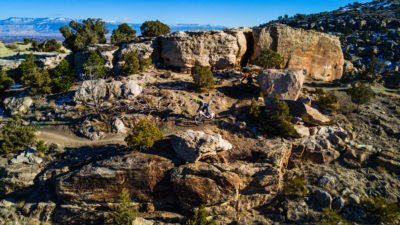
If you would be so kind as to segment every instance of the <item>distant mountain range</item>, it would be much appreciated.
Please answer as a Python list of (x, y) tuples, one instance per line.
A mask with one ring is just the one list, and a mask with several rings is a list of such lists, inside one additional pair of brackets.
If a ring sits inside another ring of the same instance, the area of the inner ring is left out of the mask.
[[(65, 18), (31, 18), (11, 17), (11, 18), (0, 20), (0, 38), (4, 38), (19, 37), (23, 36), (28, 37), (39, 37), (37, 38), (50, 37), (61, 38), (61, 35), (58, 29), (75, 19)], [(169, 24), (173, 32), (178, 31), (210, 30), (221, 30), (226, 27), (220, 26), (205, 25), (193, 24)], [(106, 22), (108, 30), (111, 32), (122, 22)], [(129, 25), (135, 29), (140, 36), (140, 28), (141, 24), (128, 23)]]

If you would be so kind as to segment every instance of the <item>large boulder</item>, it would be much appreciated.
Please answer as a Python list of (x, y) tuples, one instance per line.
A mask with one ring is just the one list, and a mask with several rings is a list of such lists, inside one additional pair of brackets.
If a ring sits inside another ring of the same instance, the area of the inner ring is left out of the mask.
[(129, 80), (121, 86), (122, 94), (123, 97), (128, 98), (134, 98), (142, 94), (143, 90), (143, 89), (137, 82), (133, 80)]
[(97, 80), (89, 80), (83, 81), (81, 85), (75, 93), (74, 100), (76, 102), (80, 102), (84, 103), (88, 102), (93, 101), (94, 97), (96, 99), (102, 99), (106, 97), (107, 93), (107, 85), (105, 80), (103, 79), (99, 79)]
[(129, 190), (133, 200), (141, 202), (152, 202), (156, 205), (168, 199), (173, 195), (167, 178), (169, 170), (175, 167), (171, 160), (159, 156), (137, 152), (126, 153), (88, 164), (77, 170), (69, 173), (59, 178), (56, 182), (56, 194), (61, 201), (82, 204), (83, 202), (98, 203), (111, 203), (117, 201), (121, 190), (125, 188)]
[(286, 25), (278, 24), (274, 24), (266, 27), (253, 30), (253, 36), (255, 45), (252, 59), (258, 57), (262, 49), (271, 49), (279, 53), (284, 59), (284, 64), (288, 68), (299, 68), (307, 70), (308, 78), (317, 80), (330, 81), (341, 78), (343, 72), (344, 58), (339, 38), (328, 34), (305, 30), (292, 28)]
[(304, 122), (305, 122), (312, 125), (324, 125), (329, 123), (330, 119), (326, 116), (321, 113), (316, 109), (302, 102), (298, 101), (287, 101), (288, 105), (290, 109), (290, 113), (295, 116), (302, 118)]
[(10, 98), (6, 98), (3, 102), (5, 109), (8, 112), (13, 116), (25, 114), (29, 112), (31, 107), (33, 104), (34, 103), (32, 98), (30, 97), (8, 97)]
[(171, 180), (176, 194), (183, 208), (190, 209), (202, 205), (212, 205), (221, 204), (237, 198), (241, 180), (238, 175), (232, 172), (224, 170), (223, 167), (199, 162), (199, 163), (184, 165), (174, 170), (171, 176)]
[(178, 156), (187, 162), (195, 162), (206, 156), (215, 155), (219, 152), (224, 151), (230, 150), (233, 146), (227, 140), (223, 139), (221, 135), (217, 134), (206, 133), (201, 131), (186, 130), (180, 134), (176, 135), (172, 140), (172, 144), (175, 151)]
[(161, 58), (166, 66), (180, 69), (186, 71), (191, 69), (197, 63), (203, 66), (213, 67), (219, 69), (223, 69), (236, 67), (240, 65), (242, 59), (246, 52), (247, 48), (246, 33), (251, 33), (251, 30), (242, 29), (240, 30), (212, 31), (190, 32), (177, 32), (161, 37)]
[(305, 78), (304, 74), (304, 70), (298, 69), (292, 69), (282, 70), (271, 69), (263, 71), (258, 77), (257, 79), (260, 87), (264, 94), (266, 99), (269, 99), (277, 97), (284, 100), (292, 100), (296, 101), (300, 94)]

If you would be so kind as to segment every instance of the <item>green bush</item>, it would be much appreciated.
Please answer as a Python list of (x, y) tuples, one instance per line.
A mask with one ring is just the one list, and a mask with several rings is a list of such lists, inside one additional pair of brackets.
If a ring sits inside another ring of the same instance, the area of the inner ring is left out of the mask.
[(120, 24), (117, 29), (114, 30), (111, 37), (111, 43), (115, 45), (119, 45), (124, 42), (129, 42), (136, 39), (136, 31), (129, 26), (128, 24), (124, 23), (122, 24)]
[(157, 20), (155, 21), (145, 21), (140, 27), (142, 35), (146, 37), (155, 37), (167, 34), (171, 32), (171, 30), (169, 26)]
[(124, 63), (123, 68), (124, 72), (126, 75), (135, 74), (139, 72), (140, 68), (140, 64), (138, 56), (135, 51), (129, 51), (131, 52), (126, 52), (123, 56)]
[(118, 225), (131, 225), (132, 223), (135, 219), (137, 215), (137, 211), (132, 208), (131, 203), (131, 199), (129, 191), (127, 189), (123, 189), (120, 194), (119, 197), (119, 205), (115, 210), (113, 214), (113, 224)]
[(140, 71), (144, 71), (149, 68), (152, 64), (153, 62), (151, 58), (145, 58), (141, 60), (140, 63)]
[(62, 46), (57, 40), (53, 39), (49, 40), (47, 40), (43, 42), (38, 45), (38, 51), (45, 52), (59, 52), (61, 50)]
[(23, 150), (28, 147), (32, 146), (36, 143), (35, 136), (35, 131), (36, 131), (33, 127), (27, 126), (23, 126), (21, 121), (17, 119), (13, 119), (15, 120), (8, 121), (4, 126), (0, 128), (0, 154), (6, 154)]
[(400, 208), (397, 202), (391, 202), (384, 198), (380, 197), (375, 197), (373, 198), (366, 198), (362, 199), (362, 204), (367, 211), (369, 215), (373, 215), (379, 224), (398, 224), (400, 221)]
[(292, 118), (290, 115), (289, 108), (286, 102), (282, 101), (283, 100), (274, 99), (272, 103), (269, 107), (264, 110), (263, 119), (259, 119), (259, 129), (269, 134), (284, 137), (296, 137), (297, 133), (292, 123), (291, 122)]
[(186, 224), (187, 225), (215, 225), (216, 223), (216, 221), (212, 219), (213, 220), (208, 220), (207, 217), (209, 217), (208, 213), (204, 206), (200, 206), (199, 209), (196, 210), (192, 218), (187, 221)]
[(210, 68), (211, 67), (204, 67), (199, 65), (195, 65), (195, 66), (192, 70), (192, 77), (194, 82), (194, 86), (197, 90), (202, 91), (204, 91), (215, 88), (214, 87), (214, 79), (213, 74)]
[(148, 120), (142, 118), (134, 128), (133, 132), (129, 135), (127, 136), (125, 140), (128, 146), (133, 148), (137, 148), (141, 150), (145, 150), (149, 149), (153, 147), (154, 143), (162, 139), (163, 137), (162, 131), (153, 123)]
[(73, 69), (68, 61), (69, 60), (63, 59), (57, 67), (51, 71), (51, 73), (53, 81), (53, 91), (56, 92), (65, 92), (69, 90), (72, 86), (75, 80), (75, 75)]
[(350, 225), (352, 224), (335, 211), (331, 209), (327, 208), (324, 208), (323, 211), (323, 215), (321, 221), (321, 225), (339, 225), (337, 224), (344, 225)]
[(252, 64), (265, 68), (276, 68), (278, 69), (282, 67), (284, 62), (284, 60), (282, 56), (276, 52), (270, 49), (262, 49), (259, 56), (255, 59), (251, 61)]
[(44, 155), (49, 149), (49, 148), (45, 143), (45, 142), (41, 140), (37, 142), (36, 145), (36, 150), (39, 154)]
[(65, 39), (63, 43), (65, 47), (73, 51), (81, 50), (87, 46), (93, 44), (104, 44), (107, 42), (106, 35), (109, 32), (106, 28), (106, 23), (100, 19), (96, 19), (88, 18), (81, 23), (76, 21), (69, 22), (69, 26), (60, 27), (60, 31)]
[(375, 94), (371, 87), (366, 85), (363, 83), (357, 83), (353, 85), (352, 86), (352, 87), (348, 92), (351, 97), (352, 102), (356, 104), (357, 104), (357, 111), (359, 111), (359, 106), (363, 104), (365, 104), (371, 101), (372, 98), (374, 98)]
[(139, 72), (145, 71), (148, 67), (149, 68), (152, 63), (152, 62), (151, 58), (148, 58), (140, 60), (139, 57), (135, 51), (128, 51), (130, 52), (126, 52), (123, 56), (123, 60), (125, 63), (123, 66), (123, 70), (126, 75), (135, 74)]
[(31, 93), (36, 94), (40, 93), (41, 94), (46, 94), (51, 93), (52, 87), (52, 81), (49, 74), (47, 70), (40, 69), (36, 64), (35, 61), (35, 56), (32, 54), (28, 56), (24, 62), (23, 61), (19, 67), (19, 68), (22, 74), (21, 78), (22, 82), (30, 88)]
[(15, 83), (13, 79), (9, 77), (8, 76), (5, 70), (1, 69), (0, 70), (0, 94), (2, 94), (8, 89)]
[(288, 181), (284, 184), (283, 194), (286, 196), (293, 197), (304, 197), (308, 195), (307, 181), (303, 178), (298, 177)]
[(338, 110), (339, 108), (339, 103), (338, 99), (336, 95), (330, 93), (326, 93), (323, 89), (317, 89), (317, 91), (316, 91), (318, 94), (317, 104), (321, 109), (334, 112)]
[(258, 121), (260, 118), (261, 112), (261, 108), (255, 99), (252, 99), (252, 100), (248, 114), (249, 118), (253, 120), (254, 121)]
[(103, 57), (96, 52), (92, 52), (84, 64), (83, 67), (86, 75), (90, 77), (90, 79), (94, 79), (103, 78), (105, 77), (107, 73), (107, 69), (105, 66), (105, 60), (102, 58)]

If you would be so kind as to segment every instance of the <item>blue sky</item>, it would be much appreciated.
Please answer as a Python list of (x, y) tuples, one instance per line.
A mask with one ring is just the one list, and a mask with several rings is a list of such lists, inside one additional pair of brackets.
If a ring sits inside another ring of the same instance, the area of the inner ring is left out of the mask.
[[(158, 19), (169, 24), (182, 23), (210, 24), (215, 25), (222, 25), (230, 27), (245, 26), (252, 26), (261, 24), (285, 14), (292, 15), (299, 13), (312, 13), (336, 9), (349, 3), (356, 2), (353, 0), (240, 0), (200, 0), (196, 1), (182, 0), (0, 0), (0, 19), (11, 17), (55, 17), (86, 18), (90, 17), (101, 18), (108, 20), (123, 21), (136, 23), (140, 23), (146, 20)], [(368, 0), (358, 0), (358, 2), (368, 2)]]

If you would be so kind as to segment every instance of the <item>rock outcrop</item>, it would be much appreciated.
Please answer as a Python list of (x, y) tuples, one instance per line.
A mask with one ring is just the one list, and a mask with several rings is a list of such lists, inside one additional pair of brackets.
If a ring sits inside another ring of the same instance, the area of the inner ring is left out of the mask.
[(107, 88), (106, 81), (103, 79), (99, 79), (97, 80), (88, 80), (84, 81), (75, 93), (74, 100), (76, 102), (81, 102), (85, 103), (91, 101), (93, 101), (93, 99), (102, 99), (106, 97), (107, 93)]
[(2, 196), (13, 193), (29, 193), (30, 189), (29, 189), (34, 183), (35, 178), (40, 172), (42, 168), (42, 159), (36, 156), (34, 150), (29, 149), (9, 160), (9, 161), (5, 158), (0, 159), (0, 196)]
[(93, 99), (109, 99), (130, 98), (134, 98), (140, 95), (143, 91), (143, 89), (136, 81), (132, 80), (117, 81), (113, 81), (106, 83), (105, 79), (100, 79), (96, 80), (89, 80), (83, 81), (81, 85), (75, 93), (74, 98), (75, 102), (85, 103), (93, 101)]
[(5, 109), (8, 112), (13, 116), (25, 114), (29, 112), (31, 107), (33, 104), (33, 99), (30, 97), (8, 97), (10, 98), (6, 98), (3, 102)]
[(129, 80), (121, 86), (122, 96), (126, 98), (134, 98), (138, 96), (143, 92), (143, 88), (139, 85), (138, 85), (136, 81), (132, 80)]
[(262, 49), (271, 49), (277, 52), (283, 57), (286, 68), (299, 68), (307, 70), (308, 78), (312, 79), (326, 81), (330, 81), (341, 78), (343, 72), (344, 58), (339, 39), (334, 36), (318, 32), (292, 28), (286, 25), (279, 24), (275, 24), (266, 27), (253, 30), (253, 36), (255, 44), (252, 58), (256, 58)]
[(174, 187), (174, 189), (182, 206), (188, 209), (202, 205), (218, 205), (232, 200), (237, 199), (241, 180), (237, 174), (224, 170), (222, 165), (216, 166), (199, 162), (200, 163), (191, 164), (179, 167), (171, 174), (171, 181)]
[(229, 142), (222, 138), (222, 136), (218, 134), (208, 134), (204, 132), (200, 131), (188, 130), (176, 136), (172, 140), (172, 144), (175, 151), (178, 156), (187, 162), (195, 162), (206, 156), (215, 155), (219, 152), (224, 151), (230, 150), (233, 146)]
[(264, 71), (258, 76), (257, 80), (260, 87), (264, 94), (266, 100), (277, 97), (283, 100), (291, 100), (296, 101), (300, 94), (305, 79), (304, 75), (304, 71), (300, 69), (296, 69), (280, 70), (270, 69)]
[(196, 63), (202, 66), (207, 66), (219, 69), (223, 69), (236, 67), (240, 65), (241, 61), (247, 50), (246, 32), (250, 33), (251, 30), (242, 29), (242, 30), (211, 31), (193, 32), (177, 32), (161, 37), (161, 59), (167, 67), (177, 68), (186, 71), (190, 70)]
[(308, 124), (313, 125), (324, 125), (329, 123), (330, 119), (326, 116), (321, 113), (316, 109), (308, 105), (298, 101), (287, 101), (288, 105), (290, 109), (290, 113), (295, 116), (302, 118), (302, 120)]
[(56, 193), (59, 199), (65, 202), (77, 203), (81, 204), (83, 202), (100, 203), (115, 202), (118, 198), (119, 194), (124, 187), (129, 190), (133, 200), (141, 202), (148, 202), (161, 203), (171, 196), (168, 183), (166, 185), (167, 176), (167, 172), (173, 168), (174, 164), (169, 160), (159, 156), (135, 152), (113, 157), (89, 164), (79, 169), (59, 178), (56, 183)]

